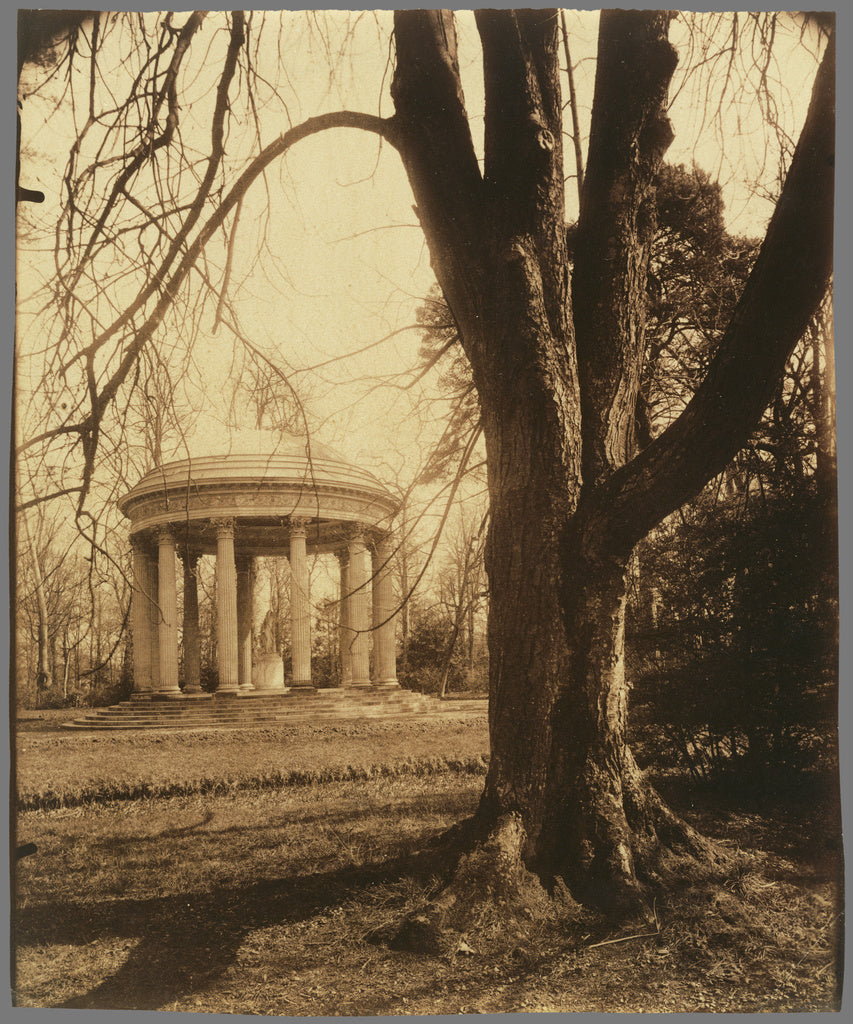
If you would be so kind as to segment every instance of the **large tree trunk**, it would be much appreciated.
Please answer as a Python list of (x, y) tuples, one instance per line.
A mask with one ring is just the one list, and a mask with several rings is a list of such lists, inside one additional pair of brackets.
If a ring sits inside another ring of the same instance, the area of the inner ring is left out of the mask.
[[(580, 891), (636, 895), (635, 853), (647, 854), (654, 845), (651, 808), (659, 806), (645, 786), (625, 744), (627, 689), (624, 671), (625, 568), (631, 550), (584, 556), (574, 524), (582, 509), (581, 457), (583, 428), (567, 269), (555, 12), (478, 13), (486, 88), (486, 180), (472, 187), (469, 162), (457, 159), (465, 174), (452, 174), (443, 156), (460, 134), (457, 121), (449, 132), (445, 113), (451, 82), (430, 91), (445, 107), (423, 104), (426, 89), (411, 82), (424, 70), (411, 51), (440, 37), (450, 52), (440, 71), (447, 76), (456, 63), (447, 19), (435, 11), (397, 16), (398, 68), (394, 93), (399, 117), (417, 120), (418, 148), (404, 153), (427, 236), (433, 239), (433, 265), (453, 311), (478, 385), (486, 447), (491, 512), (488, 542), (491, 762), (477, 820), (480, 836), (496, 830), (503, 838), (493, 849), (502, 861), (512, 855), (546, 879), (559, 875)], [(649, 216), (649, 187), (665, 147), (666, 133), (647, 130), (659, 124), (674, 59), (665, 39), (666, 15), (633, 20), (649, 37), (633, 66), (642, 63), (646, 89), (617, 126), (624, 136), (645, 134), (652, 139), (626, 163), (624, 145), (591, 160), (584, 206), (596, 214), (621, 175), (619, 208), (596, 235), (588, 277), (601, 276), (587, 319), (614, 350), (629, 333), (633, 348), (623, 356), (630, 372), (607, 407), (601, 396), (619, 374), (604, 357), (586, 373), (598, 410), (586, 449), (599, 452), (586, 471), (591, 482), (630, 454), (642, 339), (642, 298), (650, 228), (637, 229), (637, 220)], [(605, 24), (599, 73), (612, 92), (632, 86), (613, 76), (624, 56)], [(626, 257), (625, 266), (602, 273), (600, 251), (618, 243)], [(462, 249), (451, 235), (474, 222)], [(411, 111), (407, 100), (415, 93), (422, 105)], [(621, 288), (620, 304), (611, 302), (613, 287)], [(509, 840), (520, 844), (513, 853), (504, 848)]]
[[(790, 173), (795, 184), (778, 224), (770, 225), (773, 243), (710, 376), (713, 383), (667, 438), (635, 456), (635, 415), (644, 351), (646, 270), (655, 225), (654, 178), (672, 134), (666, 114), (667, 88), (675, 63), (665, 12), (607, 12), (602, 14), (589, 156), (576, 246), (572, 295), (565, 232), (556, 11), (478, 11), (486, 96), (484, 173), (480, 176), (460, 89), (453, 18), (447, 11), (411, 11), (395, 15), (397, 63), (393, 85), (396, 142), (407, 170), (439, 283), (455, 317), (477, 388), (487, 451), (490, 521), (488, 541), (491, 760), (482, 800), (452, 881), (426, 912), (406, 922), (401, 940), (424, 949), (441, 949), (448, 933), (469, 928), (489, 905), (526, 907), (541, 883), (562, 878), (576, 896), (612, 908), (642, 910), (644, 890), (677, 863), (722, 859), (719, 851), (671, 813), (644, 778), (626, 745), (628, 689), (623, 658), (627, 570), (634, 544), (732, 457), (765, 406), (781, 368), (828, 279), (826, 202), (804, 233), (795, 218), (810, 218), (809, 173), (832, 198), (825, 108)], [(764, 338), (754, 350), (754, 310), (780, 286), (799, 287), (796, 316), (758, 331)], [(792, 233), (816, 257), (801, 287), (784, 280)], [(707, 402), (719, 407), (730, 398), (733, 424), (709, 418)], [(748, 352), (750, 397), (745, 398), (743, 373), (731, 372), (742, 352)]]

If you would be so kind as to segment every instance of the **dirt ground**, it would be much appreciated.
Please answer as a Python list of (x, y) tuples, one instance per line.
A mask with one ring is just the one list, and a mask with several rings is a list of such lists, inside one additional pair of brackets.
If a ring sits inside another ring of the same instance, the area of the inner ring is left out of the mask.
[(35, 843), (37, 852), (18, 861), (16, 1005), (298, 1016), (352, 1016), (513, 1012), (825, 1011), (839, 1009), (840, 845), (837, 796), (831, 780), (818, 776), (774, 794), (750, 795), (697, 790), (676, 777), (658, 781), (670, 802), (704, 832), (752, 855), (733, 875), (670, 893), (655, 904), (657, 926), (625, 932), (593, 918), (572, 924), (532, 919), (526, 934), (509, 936), (484, 928), (442, 958), (397, 951), (375, 937), (426, 901), (439, 883), (432, 873), (434, 843), (446, 828), (473, 812), (483, 779), (443, 772), (430, 775), (287, 787), (278, 791), (136, 800), (21, 814), (17, 841)]

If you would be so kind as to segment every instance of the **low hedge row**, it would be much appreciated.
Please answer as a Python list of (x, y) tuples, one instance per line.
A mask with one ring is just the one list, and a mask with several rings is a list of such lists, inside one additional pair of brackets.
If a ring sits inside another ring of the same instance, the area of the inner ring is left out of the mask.
[(17, 808), (22, 811), (44, 810), (79, 807), (109, 802), (206, 794), (214, 795), (337, 782), (353, 782), (385, 777), (422, 776), (440, 773), (484, 775), (487, 769), (488, 756), (479, 755), (464, 758), (444, 757), (419, 758), (396, 762), (361, 765), (330, 766), (313, 769), (274, 769), (239, 777), (227, 776), (153, 782), (115, 779), (92, 780), (78, 787), (51, 788), (21, 792)]

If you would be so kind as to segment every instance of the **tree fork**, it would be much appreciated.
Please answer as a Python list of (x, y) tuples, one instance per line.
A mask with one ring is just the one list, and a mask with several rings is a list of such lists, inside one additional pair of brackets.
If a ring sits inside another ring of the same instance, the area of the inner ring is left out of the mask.
[(672, 511), (691, 498), (736, 455), (772, 398), (788, 357), (826, 296), (832, 274), (835, 159), (835, 37), (832, 33), (815, 79), (807, 115), (784, 185), (757, 260), (704, 381), (680, 416), (641, 452), (604, 482), (595, 500), (598, 512), (590, 518), (590, 543), (597, 537), (629, 549)]

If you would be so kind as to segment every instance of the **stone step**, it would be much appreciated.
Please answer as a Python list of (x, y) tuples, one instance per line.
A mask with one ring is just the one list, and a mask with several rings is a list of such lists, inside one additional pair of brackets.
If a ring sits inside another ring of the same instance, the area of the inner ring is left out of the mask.
[(265, 710), (227, 711), (188, 711), (184, 714), (172, 712), (126, 710), (106, 710), (98, 713), (98, 717), (108, 717), (125, 718), (129, 717), (185, 720), (196, 717), (226, 717), (238, 719), (249, 717), (266, 717), (276, 714), (285, 716), (301, 712), (314, 713), (327, 710), (331, 711), (344, 710), (355, 708), (366, 709), (379, 709), (430, 707), (431, 705), (417, 703), (401, 702), (376, 703), (358, 704), (319, 704), (315, 706), (300, 705), (289, 708), (273, 708)]
[(208, 710), (198, 710), (188, 711), (184, 714), (171, 712), (108, 709), (98, 712), (89, 713), (86, 717), (96, 714), (100, 718), (137, 718), (141, 720), (155, 718), (159, 720), (187, 720), (200, 717), (209, 718), (232, 718), (236, 720), (242, 720), (250, 717), (261, 718), (277, 715), (286, 717), (300, 712), (311, 713), (343, 711), (356, 709), (363, 710), (378, 710), (403, 709), (419, 707), (431, 707), (431, 705), (402, 702), (387, 702), (389, 703), (341, 704), (319, 704), (313, 707), (304, 705), (290, 708), (273, 708), (265, 710), (228, 711)]
[(124, 717), (109, 717), (93, 716), (75, 720), (65, 726), (78, 728), (96, 724), (102, 727), (190, 727), (212, 725), (250, 725), (263, 726), (271, 723), (284, 724), (298, 720), (368, 717), (379, 717), (397, 714), (444, 714), (441, 710), (411, 708), (407, 709), (365, 711), (364, 709), (351, 709), (347, 711), (335, 711), (306, 712), (289, 715), (278, 715), (263, 717), (229, 718), (207, 717), (180, 719), (168, 719)]
[(394, 695), (387, 698), (369, 698), (360, 700), (336, 701), (319, 699), (315, 701), (303, 700), (259, 707), (251, 706), (236, 707), (211, 705), (169, 706), (139, 704), (135, 705), (118, 705), (100, 710), (98, 714), (133, 715), (157, 715), (163, 717), (190, 717), (194, 715), (228, 715), (241, 716), (254, 714), (289, 713), (299, 710), (316, 710), (326, 708), (361, 707), (432, 706), (435, 702), (427, 699), (409, 698)]
[(166, 709), (258, 707), (289, 706), (300, 703), (315, 704), (319, 702), (385, 702), (397, 700), (412, 700), (431, 703), (436, 699), (413, 691), (396, 690), (385, 693), (366, 691), (331, 693), (327, 691), (321, 691), (316, 694), (283, 694), (275, 698), (270, 697), (196, 698), (155, 698), (144, 700), (137, 699), (124, 701), (111, 707), (155, 708)]
[(310, 693), (289, 693), (267, 694), (250, 697), (233, 694), (192, 698), (171, 698), (156, 696), (146, 700), (132, 699), (110, 707), (93, 711), (71, 722), (63, 723), (64, 728), (80, 730), (235, 728), (302, 721), (318, 720), (418, 716), (440, 716), (449, 711), (485, 712), (487, 704), (484, 700), (472, 701), (461, 707), (457, 701), (449, 704), (428, 696), (401, 689), (379, 690), (327, 690)]
[(391, 719), (442, 717), (444, 713), (441, 709), (424, 711), (414, 710), (393, 712), (388, 711), (371, 715), (356, 711), (349, 714), (311, 714), (307, 713), (294, 716), (286, 716), (256, 720), (248, 719), (240, 721), (196, 720), (159, 722), (155, 721), (142, 722), (117, 720), (113, 721), (103, 721), (95, 719), (79, 720), (63, 724), (64, 728), (71, 730), (119, 731), (124, 730), (177, 730), (215, 728), (236, 728), (259, 727), (271, 725), (284, 725), (297, 721), (353, 720), (376, 717)]
[(113, 707), (179, 707), (183, 708), (196, 707), (255, 707), (289, 705), (295, 702), (305, 702), (330, 701), (335, 703), (368, 700), (378, 700), (385, 701), (397, 699), (415, 700), (433, 703), (436, 698), (423, 694), (402, 689), (386, 690), (320, 690), (313, 693), (288, 692), (275, 696), (233, 696), (221, 697), (217, 696), (195, 697), (154, 697), (146, 699), (135, 698), (121, 702)]

